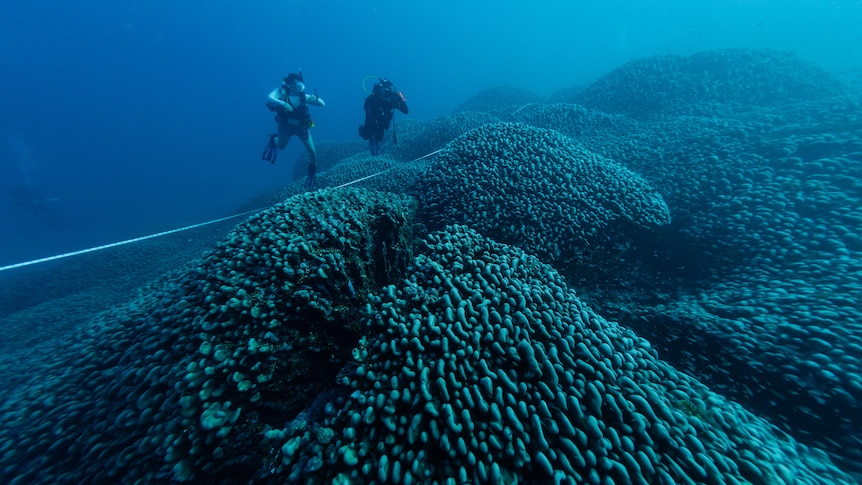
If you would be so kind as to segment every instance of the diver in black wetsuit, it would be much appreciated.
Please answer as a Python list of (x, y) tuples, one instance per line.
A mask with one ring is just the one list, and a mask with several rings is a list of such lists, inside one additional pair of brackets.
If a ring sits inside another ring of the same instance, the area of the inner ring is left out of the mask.
[(392, 82), (384, 78), (378, 78), (379, 80), (374, 86), (372, 92), (366, 99), (364, 103), (364, 108), (366, 116), (364, 124), (359, 127), (359, 135), (365, 140), (369, 140), (369, 148), (373, 156), (380, 153), (379, 145), (383, 138), (385, 130), (389, 128), (392, 121), (395, 108), (408, 115), (408, 108), (403, 94), (395, 88)]

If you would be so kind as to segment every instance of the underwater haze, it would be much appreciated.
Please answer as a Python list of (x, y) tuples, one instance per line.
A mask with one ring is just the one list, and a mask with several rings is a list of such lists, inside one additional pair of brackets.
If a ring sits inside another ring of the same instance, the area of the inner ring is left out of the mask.
[(841, 73), (860, 68), (862, 36), (856, 26), (862, 14), (859, 1), (668, 1), (554, 2), (476, 1), (466, 2), (326, 1), (320, 2), (264, 1), (240, 5), (233, 2), (47, 2), (0, 2), (0, 82), (4, 94), (0, 112), (0, 216), (4, 236), (0, 242), (0, 265), (76, 250), (229, 215), (256, 195), (285, 185), (293, 179), (292, 163), (304, 152), (296, 139), (274, 167), (260, 159), (260, 153), (275, 125), (263, 101), (284, 75), (302, 67), (308, 88), (317, 90), (327, 103), (326, 109), (313, 109), (315, 141), (359, 140), (355, 129), (362, 121), (363, 79), (368, 76), (390, 77), (408, 98), (411, 119), (443, 117), (471, 95), (491, 86), (511, 85), (544, 95), (566, 86), (586, 84), (630, 59), (657, 54), (688, 54), (707, 49), (736, 47), (785, 49)]
[[(0, 2), (0, 432), (0, 483), (371, 484), (862, 484), (862, 30), (862, 1), (824, 1), (306, 2)], [(308, 98), (286, 97), (300, 125), (278, 126), (265, 101), (282, 78), (301, 69)], [(301, 137), (308, 126), (317, 150), (309, 153), (295, 136), (279, 151), (287, 130)], [(398, 109), (391, 127), (385, 118), (387, 101)], [(316, 155), (316, 174), (306, 178), (308, 163)]]

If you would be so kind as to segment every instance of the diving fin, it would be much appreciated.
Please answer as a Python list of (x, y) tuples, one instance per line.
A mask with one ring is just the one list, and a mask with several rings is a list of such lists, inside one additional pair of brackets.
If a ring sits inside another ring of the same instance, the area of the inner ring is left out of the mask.
[(277, 158), (278, 150), (277, 146), (275, 142), (276, 134), (271, 134), (270, 139), (268, 143), (263, 150), (262, 159), (268, 161), (273, 164), (275, 163)]

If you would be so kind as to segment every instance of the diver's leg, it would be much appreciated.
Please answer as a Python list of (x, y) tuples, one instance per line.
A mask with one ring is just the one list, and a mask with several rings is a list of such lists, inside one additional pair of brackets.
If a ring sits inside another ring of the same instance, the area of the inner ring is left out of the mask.
[(378, 127), (377, 132), (373, 135), (375, 140), (375, 151), (376, 151), (375, 155), (380, 155), (380, 146), (384, 139), (384, 131), (383, 127)]
[(289, 127), (286, 123), (278, 123), (278, 134), (275, 140), (276, 145), (279, 150), (284, 150), (289, 140), (292, 135), (292, 132)]
[(317, 158), (316, 151), (311, 134), (308, 133), (307, 137), (301, 139), (307, 150), (309, 158), (309, 165), (316, 165), (316, 160)]
[(310, 133), (307, 130), (303, 133), (298, 135), (305, 146), (309, 156), (308, 173), (305, 184), (305, 188), (312, 188), (316, 185), (317, 157), (315, 147)]

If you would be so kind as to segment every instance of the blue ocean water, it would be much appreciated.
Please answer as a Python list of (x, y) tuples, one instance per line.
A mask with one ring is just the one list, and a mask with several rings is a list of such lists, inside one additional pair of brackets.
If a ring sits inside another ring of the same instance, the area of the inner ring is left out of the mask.
[(462, 101), (488, 86), (511, 85), (546, 95), (564, 86), (585, 85), (629, 59), (656, 54), (687, 54), (705, 49), (736, 47), (785, 49), (834, 70), (859, 69), (861, 37), (855, 26), (862, 10), (861, 2), (771, 1), (684, 1), (538, 2), (349, 2), (329, 1), (310, 3), (263, 1), (241, 6), (233, 2), (51, 2), (0, 2), (0, 84), (3, 94), (0, 119), (0, 266), (79, 249), (227, 215), (255, 195), (292, 181), (292, 161), (303, 152), (295, 140), (275, 168), (259, 160), (259, 153), (274, 125), (262, 101), (284, 75), (302, 67), (309, 89), (317, 89), (328, 105), (314, 111), (316, 141), (354, 140), (362, 119), (363, 77), (383, 75), (394, 80), (410, 102), (411, 118), (428, 119), (446, 115)]
[[(862, 217), (862, 2), (758, 1), (464, 2), (181, 3), (149, 2), (71, 5), (61, 2), (17, 4), (0, 0), (0, 228), (0, 483), (816, 483), (857, 483), (862, 475)], [(301, 68), (308, 89), (326, 100), (326, 108), (311, 107), (319, 159), (318, 187), (303, 188), (305, 150), (295, 138), (273, 166), (260, 158), (274, 123), (264, 99), (286, 74)], [(405, 94), (411, 113), (399, 114), (379, 156), (371, 156), (357, 133), (367, 89), (376, 76), (388, 76)], [(5, 265), (239, 214), (240, 218), (87, 254), (14, 268)]]

